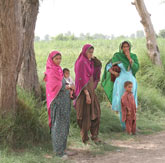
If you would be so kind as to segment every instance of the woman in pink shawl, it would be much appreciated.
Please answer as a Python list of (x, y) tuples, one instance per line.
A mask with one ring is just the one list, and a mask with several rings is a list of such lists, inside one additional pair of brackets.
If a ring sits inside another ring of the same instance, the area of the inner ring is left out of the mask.
[(68, 133), (69, 135), (70, 116), (71, 102), (70, 97), (69, 86), (66, 86), (66, 82), (63, 78), (63, 71), (61, 67), (60, 66), (61, 60), (61, 56), (60, 52), (56, 51), (52, 51), (49, 56), (47, 61), (46, 68), (45, 77), (44, 79), (46, 83), (46, 90), (47, 104), (49, 120), (49, 125), (51, 133), (52, 139), (53, 149), (57, 156), (62, 156), (65, 154), (64, 152), (66, 148), (67, 139)]
[(94, 48), (91, 44), (87, 44), (83, 47), (82, 51), (75, 64), (75, 86), (76, 88), (75, 93), (76, 95), (75, 106), (77, 113), (77, 121), (81, 131), (82, 142), (87, 143), (89, 139), (88, 134), (89, 129), (91, 133), (91, 138), (95, 143), (99, 142), (98, 136), (100, 120), (101, 111), (100, 110), (100, 106), (99, 102), (95, 93), (95, 90), (100, 79), (101, 69), (101, 63), (97, 58), (93, 56)]

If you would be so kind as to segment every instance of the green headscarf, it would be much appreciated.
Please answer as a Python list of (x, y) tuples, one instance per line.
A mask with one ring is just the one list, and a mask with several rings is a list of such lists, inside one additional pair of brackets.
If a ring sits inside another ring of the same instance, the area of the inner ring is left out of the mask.
[[(106, 70), (107, 65), (111, 63), (113, 65), (120, 64), (118, 63), (123, 63), (124, 66), (127, 71), (129, 71), (131, 69), (134, 76), (137, 72), (139, 68), (139, 65), (138, 60), (136, 54), (131, 53), (131, 43), (129, 41), (125, 41), (121, 43), (119, 48), (119, 52), (115, 53), (113, 57), (108, 62), (105, 67), (105, 68), (102, 79), (101, 84), (104, 89), (105, 92), (111, 104), (112, 104), (113, 87), (114, 83), (111, 80), (111, 74), (110, 72)], [(122, 47), (124, 43), (128, 43), (130, 48), (130, 56), (132, 60), (132, 64), (131, 65), (128, 59), (123, 52)]]

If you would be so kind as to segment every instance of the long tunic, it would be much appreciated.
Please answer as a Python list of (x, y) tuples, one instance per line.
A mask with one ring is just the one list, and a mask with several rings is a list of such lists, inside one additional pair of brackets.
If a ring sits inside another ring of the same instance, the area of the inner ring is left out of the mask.
[[(132, 93), (125, 92), (121, 99), (122, 113), (122, 120), (124, 123), (127, 119), (130, 120), (136, 120), (136, 106), (134, 98)], [(130, 115), (127, 114), (130, 113)]]
[(70, 118), (71, 102), (70, 98), (70, 94), (69, 90), (65, 90), (66, 82), (63, 78), (62, 85), (62, 87), (59, 93), (55, 99), (53, 101), (51, 105), (51, 133), (52, 139), (53, 149), (56, 154), (62, 156), (64, 153), (65, 148), (66, 150), (67, 139), (68, 133), (69, 135)]
[[(81, 133), (83, 142), (87, 141), (89, 139), (88, 136), (89, 129), (92, 135), (92, 139), (94, 139), (97, 137), (99, 130), (100, 117), (101, 113), (100, 106), (98, 99), (95, 92), (96, 83), (94, 81), (93, 77), (91, 77), (89, 82), (88, 83), (81, 92), (76, 102), (77, 119), (79, 127), (81, 128)], [(84, 92), (85, 89), (87, 89), (90, 95), (91, 99), (91, 104), (87, 104), (86, 101), (86, 96)], [(101, 62), (97, 59), (95, 59), (94, 65), (96, 66), (100, 66), (101, 64)]]
[(89, 82), (85, 88), (84, 89), (84, 90), (87, 89), (90, 95), (91, 99), (91, 104), (86, 104), (86, 96), (84, 92), (85, 91), (82, 91), (78, 99), (77, 98), (76, 106), (77, 114), (77, 118), (78, 120), (82, 120), (83, 118), (87, 118), (89, 122), (91, 120), (95, 120), (95, 119), (100, 117), (100, 107), (99, 102), (96, 95), (94, 88), (94, 86), (93, 77), (91, 77)]
[(82, 141), (85, 142), (89, 140), (88, 133), (89, 129), (90, 130), (92, 137), (93, 141), (96, 137), (97, 138), (99, 130), (100, 118), (101, 111), (100, 110), (100, 106), (99, 102), (95, 93), (94, 86), (93, 78), (92, 77), (87, 85), (84, 89), (87, 89), (90, 95), (91, 99), (91, 104), (87, 104), (86, 101), (86, 96), (83, 90), (78, 98), (76, 103), (77, 117), (77, 121), (79, 126), (81, 130)]
[(128, 133), (131, 133), (135, 134), (136, 130), (136, 106), (134, 98), (132, 93), (125, 92), (123, 96), (122, 97), (121, 101), (122, 111), (122, 121), (126, 123), (126, 129)]

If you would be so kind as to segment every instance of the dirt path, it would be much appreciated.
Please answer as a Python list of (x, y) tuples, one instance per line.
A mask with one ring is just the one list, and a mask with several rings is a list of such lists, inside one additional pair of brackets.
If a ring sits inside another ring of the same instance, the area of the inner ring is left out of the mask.
[(79, 153), (78, 155), (73, 158), (75, 163), (123, 163), (165, 163), (165, 132), (161, 132), (153, 135), (145, 136), (137, 136), (136, 139), (126, 140), (128, 141), (122, 141), (116, 140), (106, 143), (109, 143), (120, 148), (120, 150), (117, 150), (113, 152), (107, 152), (105, 155), (93, 157), (86, 152)]

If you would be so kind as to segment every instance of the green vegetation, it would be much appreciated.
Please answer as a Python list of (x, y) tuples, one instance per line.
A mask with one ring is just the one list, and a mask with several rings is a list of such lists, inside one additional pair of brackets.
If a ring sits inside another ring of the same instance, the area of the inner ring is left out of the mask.
[[(120, 39), (114, 40), (72, 40), (60, 41), (55, 39), (51, 41), (39, 41), (35, 43), (35, 47), (38, 70), (39, 78), (41, 83), (43, 95), (43, 101), (39, 103), (32, 95), (23, 91), (18, 88), (18, 107), (15, 116), (7, 117), (1, 117), (0, 120), (0, 163), (9, 163), (13, 162), (18, 163), (35, 163), (63, 162), (58, 158), (53, 156), (50, 138), (47, 113), (45, 101), (45, 87), (43, 81), (42, 81), (45, 69), (45, 66), (48, 55), (51, 50), (59, 50), (62, 54), (62, 67), (68, 67), (71, 71), (71, 75), (74, 79), (74, 63), (80, 52), (83, 45), (87, 43), (93, 44), (95, 48), (95, 54), (102, 62), (104, 67), (106, 63), (117, 50), (121, 41)], [(131, 40), (133, 47), (132, 51), (137, 54), (140, 62), (140, 69), (137, 75), (138, 85), (138, 91), (139, 105), (137, 119), (138, 117), (137, 124), (141, 134), (148, 134), (165, 129), (165, 79), (164, 75), (165, 61), (165, 39), (158, 39), (158, 41), (162, 57), (164, 67), (161, 69), (151, 63), (147, 56), (147, 52), (145, 43), (145, 39), (133, 39)], [(100, 128), (100, 136), (102, 140), (113, 139), (128, 139), (131, 137), (122, 132), (117, 114), (113, 112), (100, 84), (98, 84), (97, 93), (100, 99), (102, 112)], [(74, 148), (81, 148), (90, 151), (92, 155), (101, 154), (106, 151), (116, 150), (116, 147), (111, 146), (110, 144), (96, 145), (91, 142), (91, 146), (84, 145), (81, 141), (79, 130), (76, 121), (76, 114), (74, 108), (72, 108), (70, 133), (68, 142), (68, 146)], [(46, 154), (52, 156), (52, 158), (47, 158)]]

